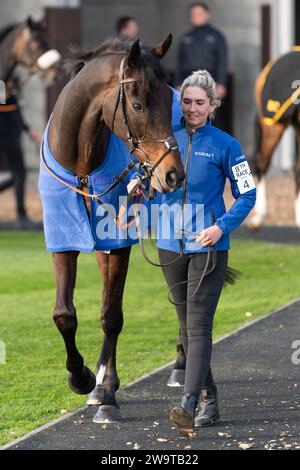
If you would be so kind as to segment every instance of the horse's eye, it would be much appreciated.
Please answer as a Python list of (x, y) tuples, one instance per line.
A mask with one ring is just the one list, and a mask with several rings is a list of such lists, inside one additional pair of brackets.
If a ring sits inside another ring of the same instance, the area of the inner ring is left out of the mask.
[(133, 108), (137, 111), (142, 111), (142, 107), (140, 103), (133, 103)]

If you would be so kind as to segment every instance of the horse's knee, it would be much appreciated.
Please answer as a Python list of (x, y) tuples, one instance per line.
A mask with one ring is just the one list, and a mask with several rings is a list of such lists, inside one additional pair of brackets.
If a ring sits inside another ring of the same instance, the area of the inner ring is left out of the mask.
[(63, 333), (65, 333), (70, 332), (75, 333), (77, 328), (77, 321), (76, 312), (75, 308), (61, 307), (55, 307), (53, 314), (53, 319), (58, 329)]
[(123, 325), (123, 313), (122, 308), (119, 301), (115, 303), (113, 300), (108, 303), (105, 303), (101, 311), (101, 323), (103, 330), (107, 335), (114, 334), (118, 334), (121, 332)]

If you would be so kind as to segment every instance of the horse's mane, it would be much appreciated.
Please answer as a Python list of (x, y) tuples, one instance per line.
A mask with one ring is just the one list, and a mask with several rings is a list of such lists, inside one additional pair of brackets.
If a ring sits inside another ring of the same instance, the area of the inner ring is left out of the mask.
[[(65, 61), (64, 68), (74, 77), (85, 65), (85, 64), (102, 55), (107, 55), (110, 53), (115, 53), (117, 54), (122, 52), (127, 53), (130, 49), (134, 41), (132, 40), (115, 37), (110, 37), (94, 49), (88, 51), (78, 48), (73, 47), (69, 49), (70, 53), (69, 58)], [(167, 82), (169, 77), (166, 71), (157, 58), (151, 53), (150, 48), (141, 44), (142, 53), (137, 62), (137, 67), (142, 73), (143, 85), (147, 87), (154, 86), (157, 80)]]
[(0, 30), (0, 42), (14, 29), (18, 26), (17, 25), (15, 22), (15, 24), (11, 24), (7, 26)]

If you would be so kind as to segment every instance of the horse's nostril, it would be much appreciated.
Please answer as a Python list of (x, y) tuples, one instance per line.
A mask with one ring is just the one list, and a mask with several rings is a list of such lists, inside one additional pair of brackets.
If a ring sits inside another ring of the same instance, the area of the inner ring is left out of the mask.
[(174, 188), (180, 183), (180, 179), (177, 172), (174, 170), (169, 172), (168, 172), (166, 176), (166, 182), (169, 187)]

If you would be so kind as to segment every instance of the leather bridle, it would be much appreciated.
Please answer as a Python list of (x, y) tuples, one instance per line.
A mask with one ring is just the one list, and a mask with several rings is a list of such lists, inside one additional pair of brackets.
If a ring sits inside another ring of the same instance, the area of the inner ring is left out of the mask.
[[(126, 84), (140, 81), (140, 78), (125, 78), (124, 68), (125, 64), (126, 56), (121, 59), (119, 74), (119, 89), (114, 110), (112, 124), (112, 133), (114, 130), (114, 125), (117, 111), (120, 104), (121, 106), (123, 120), (127, 130), (127, 140), (130, 145), (129, 150), (130, 154), (135, 152), (141, 155), (144, 161), (138, 166), (138, 172), (142, 174), (143, 179), (149, 179), (152, 177), (155, 170), (158, 166), (171, 151), (178, 150), (177, 140), (172, 135), (165, 139), (147, 138), (148, 137), (139, 138), (133, 130), (129, 120), (127, 109), (125, 87)], [(153, 163), (151, 163), (149, 158), (145, 152), (138, 145), (143, 143), (161, 143), (165, 144), (166, 148), (165, 152)]]

